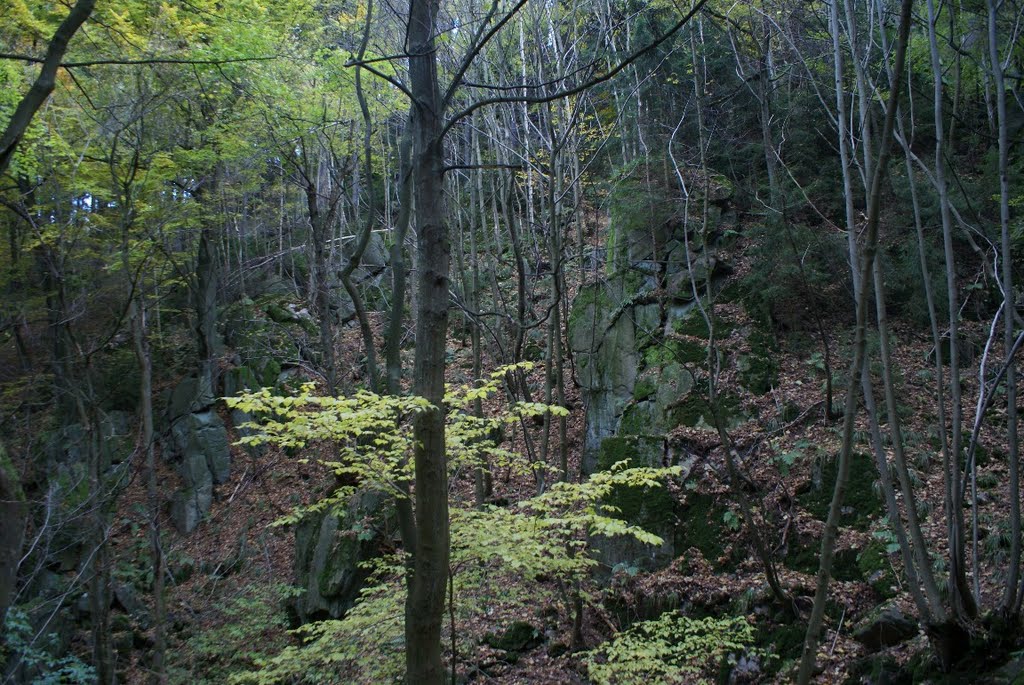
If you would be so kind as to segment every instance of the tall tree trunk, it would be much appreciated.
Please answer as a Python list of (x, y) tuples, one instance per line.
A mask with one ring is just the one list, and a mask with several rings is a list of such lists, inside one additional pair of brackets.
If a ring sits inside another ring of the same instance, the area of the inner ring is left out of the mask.
[[(372, 235), (372, 228), (375, 222), (375, 206), (372, 179), (372, 121), (362, 86), (362, 69), (357, 66), (355, 77), (356, 94), (363, 120), (363, 154), (367, 191), (366, 218), (347, 263), (339, 275), (341, 281), (352, 302), (363, 339), (366, 357), (366, 373), (368, 386), (372, 392), (378, 392), (379, 376), (375, 344), (371, 327), (362, 296), (352, 281), (352, 275), (360, 262)], [(365, 28), (357, 59), (362, 60), (368, 42), (373, 12), (373, 4), (371, 0), (366, 6)]]
[(937, 15), (934, 0), (928, 0), (928, 31), (933, 81), (933, 98), (935, 133), (935, 177), (939, 198), (945, 260), (949, 326), (949, 363), (951, 410), (951, 471), (947, 473), (950, 500), (953, 508), (948, 517), (949, 559), (950, 563), (949, 590), (956, 616), (974, 617), (977, 612), (977, 606), (966, 576), (963, 499), (963, 492), (960, 468), (963, 458), (961, 381), (960, 372), (959, 301), (957, 287), (955, 253), (953, 243), (953, 223), (945, 171), (944, 149), (945, 145), (943, 106), (943, 75), (936, 34)]
[(392, 298), (388, 321), (388, 331), (385, 350), (385, 359), (387, 379), (386, 387), (389, 394), (396, 395), (401, 392), (401, 380), (402, 370), (401, 355), (406, 287), (405, 241), (412, 214), (412, 202), (411, 125), (407, 125), (399, 143), (399, 184), (398, 197), (399, 207), (393, 230), (389, 259), (392, 273)]
[(413, 160), (418, 262), (418, 300), (414, 378), (414, 392), (434, 405), (416, 416), (414, 424), (415, 449), (416, 537), (405, 612), (406, 682), (412, 685), (440, 685), (446, 679), (441, 656), (441, 633), (449, 557), (448, 479), (445, 445), (444, 364), (448, 317), (450, 244), (444, 218), (443, 195), (443, 111), (439, 89), (434, 34), (440, 0), (418, 0), (410, 3), (407, 35), (412, 113)]

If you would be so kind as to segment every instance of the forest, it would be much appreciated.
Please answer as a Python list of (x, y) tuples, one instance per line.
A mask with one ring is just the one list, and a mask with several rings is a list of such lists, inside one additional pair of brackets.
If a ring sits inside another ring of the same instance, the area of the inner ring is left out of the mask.
[(0, 489), (0, 677), (3, 683), (461, 684), (1024, 683), (1019, 353), (1024, 337), (1024, 2), (1016, 0), (4, 0), (0, 5)]

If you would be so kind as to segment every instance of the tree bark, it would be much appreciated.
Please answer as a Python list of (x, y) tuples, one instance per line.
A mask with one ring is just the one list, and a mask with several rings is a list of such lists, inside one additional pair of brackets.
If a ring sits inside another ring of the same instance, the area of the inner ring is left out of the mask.
[(444, 365), (448, 316), (450, 247), (443, 205), (443, 112), (438, 80), (434, 33), (440, 0), (419, 0), (410, 3), (407, 39), (412, 115), (413, 160), (418, 262), (418, 300), (413, 392), (431, 402), (432, 408), (417, 415), (414, 425), (415, 448), (416, 540), (405, 611), (406, 663), (406, 682), (412, 685), (442, 685), (446, 676), (441, 657), (441, 633), (449, 557), (448, 478), (445, 446)]

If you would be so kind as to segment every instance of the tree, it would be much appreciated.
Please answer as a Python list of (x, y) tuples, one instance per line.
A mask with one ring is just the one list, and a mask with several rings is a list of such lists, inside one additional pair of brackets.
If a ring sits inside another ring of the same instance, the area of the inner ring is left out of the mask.
[(881, 139), (882, 143), (871, 180), (865, 243), (859, 261), (853, 261), (854, 268), (859, 268), (859, 285), (857, 289), (856, 312), (857, 320), (854, 345), (854, 357), (850, 369), (850, 379), (844, 406), (843, 437), (833, 495), (822, 539), (816, 593), (804, 643), (797, 681), (802, 685), (809, 682), (812, 674), (827, 596), (841, 507), (849, 474), (850, 459), (853, 447), (853, 427), (857, 408), (856, 397), (856, 379), (862, 374), (865, 357), (869, 281), (876, 257), (881, 199), (882, 179), (890, 152), (896, 112), (910, 28), (911, 0), (902, 1), (893, 72), (894, 78), (885, 112), (885, 123)]
[(0, 176), (6, 171), (20, 142), (36, 113), (53, 91), (57, 72), (71, 39), (93, 11), (97, 0), (77, 0), (50, 40), (40, 72), (32, 86), (19, 103), (0, 138)]

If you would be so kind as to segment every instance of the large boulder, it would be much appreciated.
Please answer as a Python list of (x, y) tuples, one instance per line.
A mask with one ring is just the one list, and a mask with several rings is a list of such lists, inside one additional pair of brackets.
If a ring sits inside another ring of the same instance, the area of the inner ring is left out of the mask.
[(903, 614), (901, 610), (894, 604), (886, 604), (877, 608), (855, 626), (853, 633), (853, 638), (872, 651), (899, 644), (918, 635), (919, 629), (917, 622)]
[(297, 586), (306, 591), (294, 602), (295, 615), (300, 623), (341, 617), (355, 602), (369, 573), (361, 564), (377, 555), (388, 538), (393, 525), (392, 509), (379, 494), (370, 492), (355, 496), (341, 513), (331, 511), (308, 514), (298, 525), (296, 532), (295, 580)]

